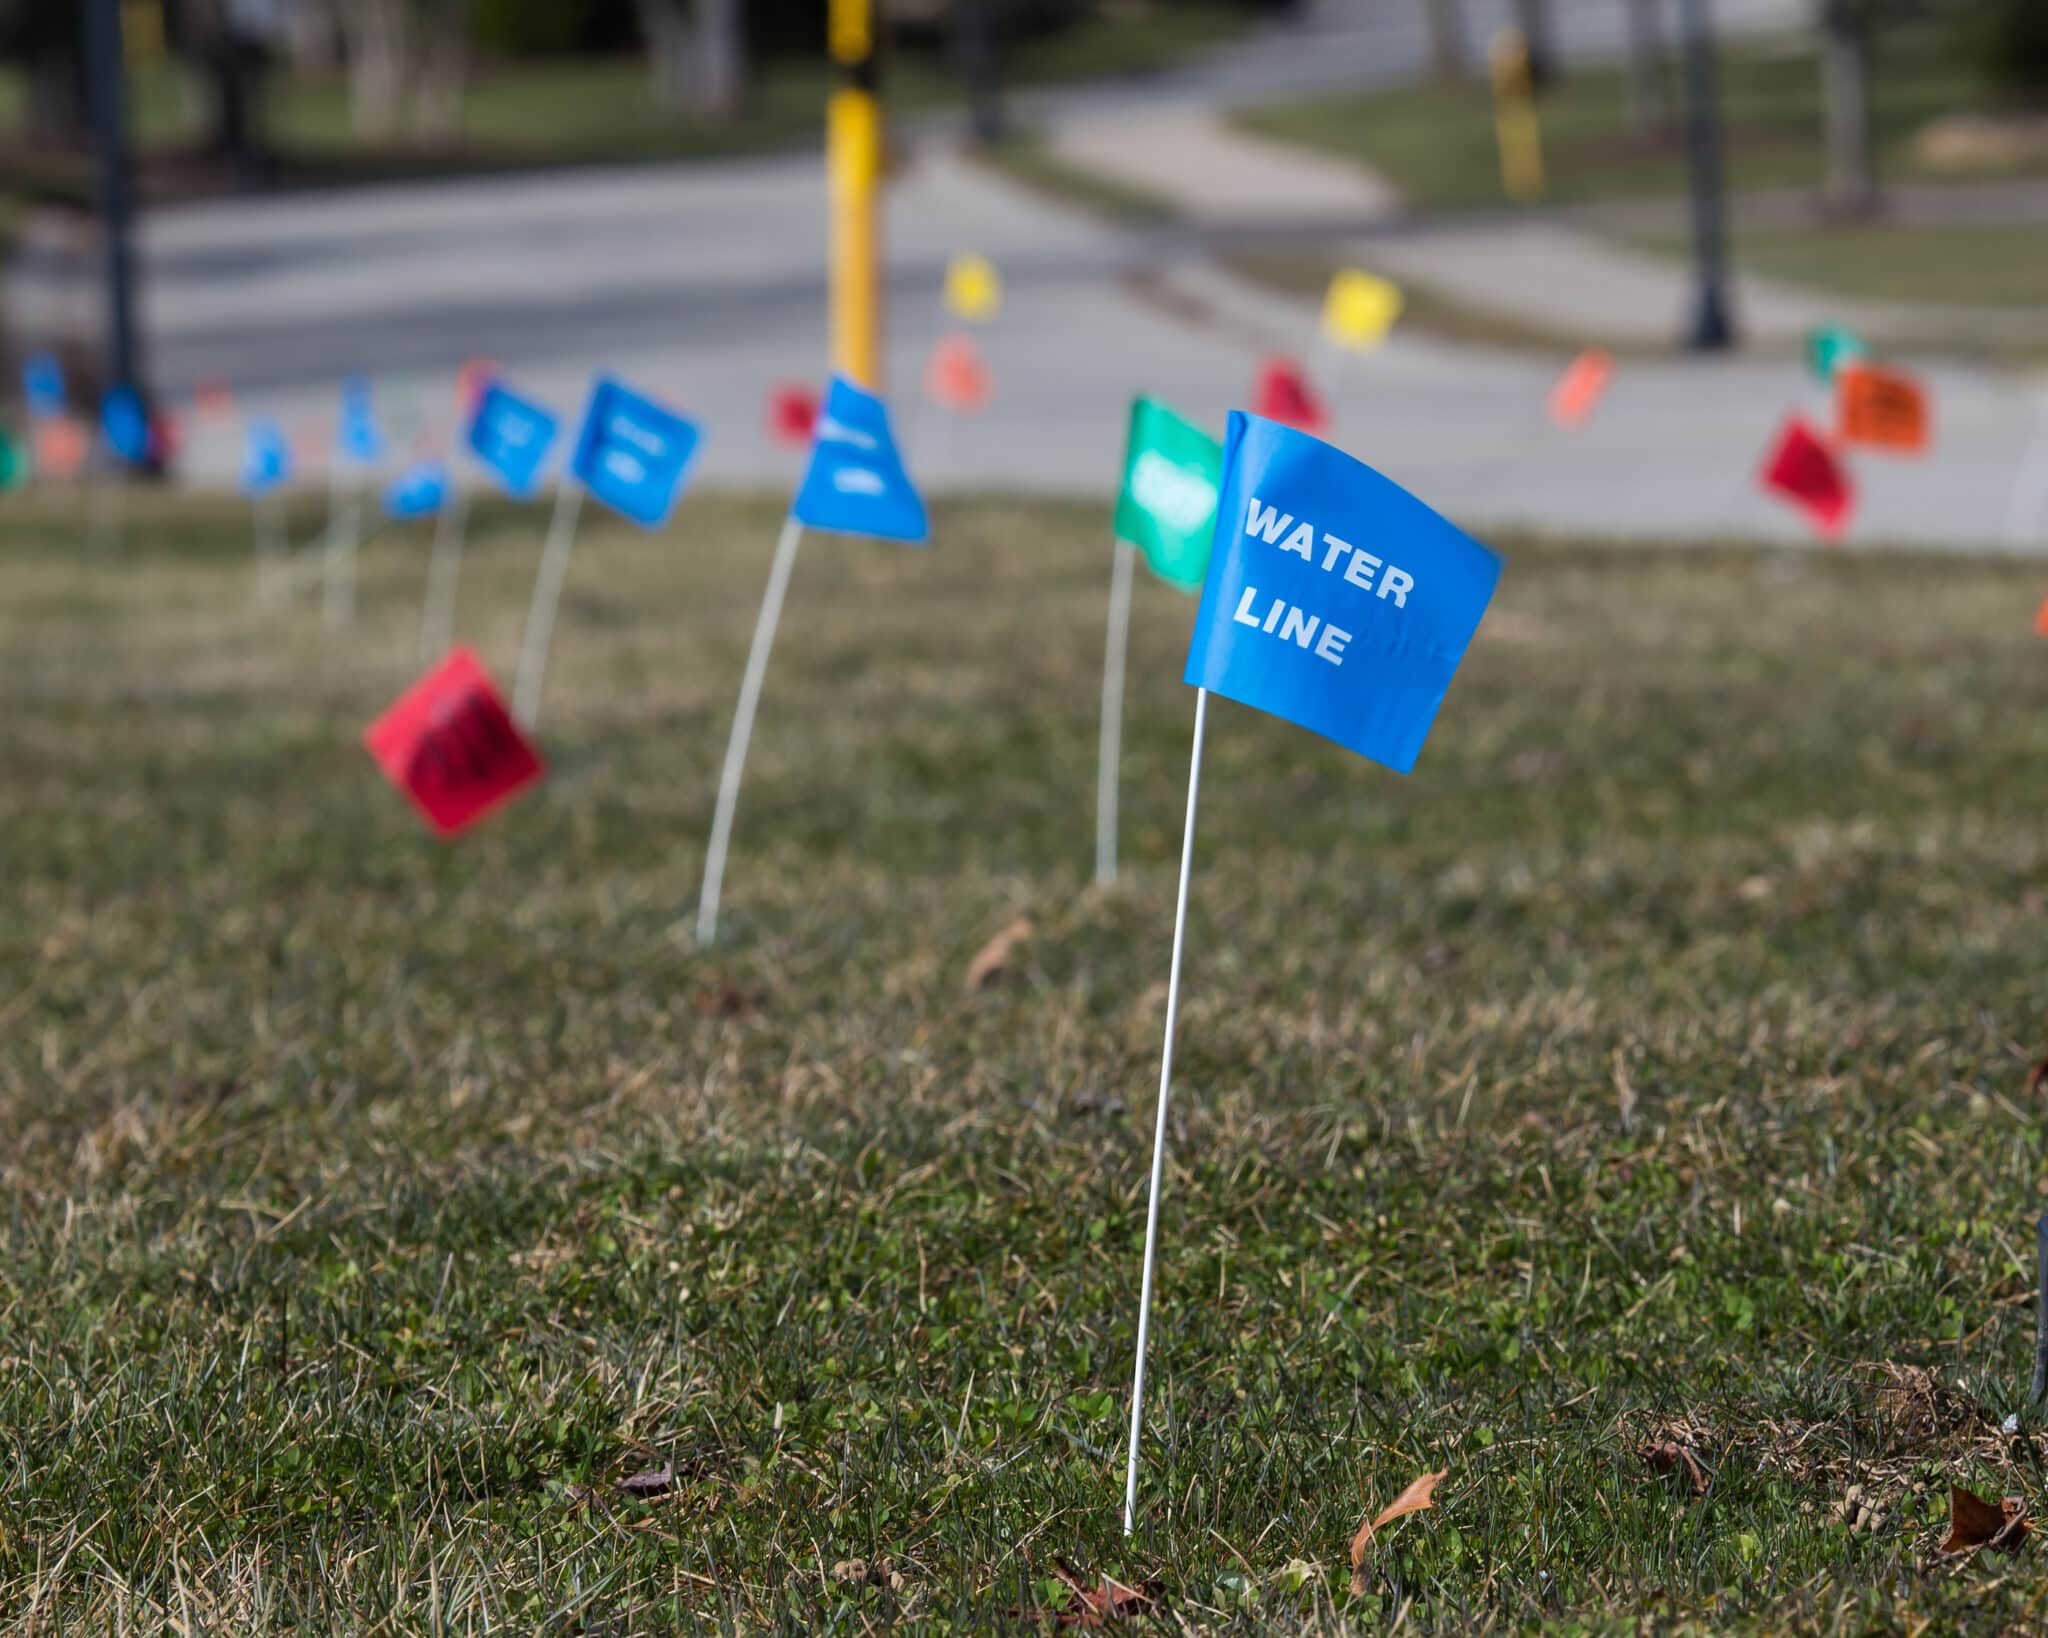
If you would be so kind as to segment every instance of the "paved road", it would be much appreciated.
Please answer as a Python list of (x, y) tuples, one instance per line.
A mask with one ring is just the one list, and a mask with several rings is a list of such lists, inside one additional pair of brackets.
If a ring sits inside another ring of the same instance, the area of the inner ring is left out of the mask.
[[(485, 354), (527, 389), (573, 412), (595, 367), (612, 369), (704, 418), (704, 482), (786, 484), (799, 459), (767, 438), (764, 402), (773, 383), (819, 378), (824, 362), (824, 186), (815, 160), (790, 158), (681, 169), (598, 172), (199, 206), (157, 213), (148, 225), (149, 321), (160, 380), (174, 394), (217, 371), (233, 382), (243, 408), (299, 422), (332, 416), (333, 384), (348, 369), (372, 372), (386, 404), (441, 409), (460, 361)], [(1314, 332), (1309, 309), (1249, 290), (1155, 241), (1054, 207), (927, 143), (893, 193), (890, 214), (891, 375), (912, 467), (931, 488), (984, 484), (1104, 495), (1112, 484), (1129, 394), (1157, 391), (1213, 424), (1248, 395), (1256, 363), (1272, 350), (1307, 352)], [(1628, 365), (1595, 422), (1568, 438), (1543, 423), (1540, 398), (1561, 361), (1402, 338), (1336, 382), (1337, 438), (1450, 513), (1483, 527), (1513, 524), (1694, 539), (1716, 534), (1797, 536), (1797, 527), (1752, 492), (1749, 477), (1777, 417), (1808, 393), (1795, 368), (1759, 362)], [(2002, 532), (2033, 409), (2018, 387), (1966, 371), (1939, 371), (1940, 451), (1926, 463), (1866, 463), (1867, 535), (1957, 543), (1993, 542)], [(998, 387), (986, 414), (958, 421), (914, 408), (919, 369), (942, 324), (938, 295), (945, 259), (959, 249), (981, 250), (1004, 269), (1009, 299), (983, 341)], [(221, 482), (233, 471), (232, 438), (213, 436), (196, 448), (196, 477)], [(1269, 73), (1249, 51), (1229, 74)]]

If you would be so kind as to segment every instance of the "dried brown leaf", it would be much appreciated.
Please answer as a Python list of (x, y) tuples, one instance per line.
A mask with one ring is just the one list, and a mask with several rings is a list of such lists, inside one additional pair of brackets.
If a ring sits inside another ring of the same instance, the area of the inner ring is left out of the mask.
[(2048, 1083), (2048, 1056), (2044, 1056), (2032, 1066), (2025, 1083), (2025, 1094), (2032, 1095), (2041, 1092)]
[(1351, 1544), (1350, 1555), (1352, 1567), (1351, 1590), (1356, 1597), (1366, 1591), (1363, 1569), (1364, 1556), (1377, 1531), (1400, 1517), (1433, 1507), (1433, 1494), (1437, 1485), (1447, 1474), (1448, 1469), (1418, 1476), (1391, 1502), (1362, 1524)]
[(1995, 1505), (1951, 1483), (1951, 1531), (1939, 1550), (1945, 1556), (1967, 1556), (1983, 1549), (2015, 1551), (2027, 1535), (2029, 1527), (2024, 1497), (2007, 1496)]
[(1130, 1587), (1105, 1576), (1096, 1584), (1085, 1583), (1063, 1560), (1054, 1559), (1053, 1571), (1070, 1590), (1069, 1602), (1056, 1615), (1056, 1627), (1061, 1630), (1100, 1628), (1128, 1618), (1154, 1605), (1158, 1589)]
[(643, 1469), (618, 1481), (616, 1488), (625, 1494), (637, 1496), (651, 1496), (663, 1493), (673, 1485), (675, 1476), (672, 1464), (665, 1461), (657, 1466)]
[(1708, 1481), (1700, 1463), (1691, 1449), (1669, 1437), (1647, 1441), (1642, 1447), (1640, 1454), (1645, 1463), (1659, 1476), (1668, 1476), (1683, 1466), (1695, 1494), (1706, 1494)]
[(976, 954), (967, 966), (963, 987), (969, 994), (983, 989), (1007, 971), (1018, 947), (1033, 937), (1034, 927), (1029, 916), (1019, 916), (987, 942)]

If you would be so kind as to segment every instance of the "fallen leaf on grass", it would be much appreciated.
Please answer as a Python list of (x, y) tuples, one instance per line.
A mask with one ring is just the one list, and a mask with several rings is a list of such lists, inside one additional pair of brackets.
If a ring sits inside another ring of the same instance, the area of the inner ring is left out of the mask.
[(833, 1567), (831, 1573), (833, 1579), (841, 1584), (856, 1587), (886, 1587), (900, 1591), (904, 1585), (904, 1578), (887, 1557), (869, 1560), (854, 1559), (837, 1562)]
[(701, 1017), (736, 1018), (757, 1010), (763, 1000), (759, 995), (750, 993), (730, 983), (710, 982), (699, 986), (692, 996), (692, 1007)]
[(1645, 1463), (1659, 1476), (1668, 1476), (1683, 1465), (1695, 1494), (1705, 1494), (1708, 1488), (1707, 1478), (1694, 1453), (1678, 1441), (1668, 1438), (1647, 1441), (1641, 1448), (1640, 1454)]
[(1096, 1586), (1086, 1583), (1062, 1560), (1054, 1559), (1053, 1571), (1070, 1590), (1070, 1601), (1056, 1616), (1056, 1626), (1063, 1630), (1075, 1628), (1094, 1629), (1127, 1618), (1153, 1605), (1156, 1599), (1156, 1589), (1131, 1587), (1104, 1576)]
[(641, 1470), (618, 1481), (616, 1488), (625, 1494), (637, 1496), (651, 1496), (663, 1493), (673, 1484), (675, 1475), (672, 1464), (663, 1462), (657, 1466)]
[(1423, 1474), (1415, 1479), (1389, 1504), (1363, 1523), (1351, 1543), (1350, 1556), (1352, 1567), (1351, 1590), (1354, 1596), (1362, 1596), (1366, 1590), (1363, 1569), (1365, 1552), (1379, 1529), (1403, 1516), (1433, 1507), (1433, 1491), (1449, 1470)]
[(2016, 1550), (2029, 1531), (2024, 1498), (2010, 1496), (1993, 1505), (1958, 1485), (1951, 1484), (1951, 1526), (1949, 1535), (1938, 1551), (1945, 1556), (1967, 1556), (1986, 1548), (2009, 1551)]
[(1020, 916), (989, 940), (966, 966), (963, 988), (970, 993), (983, 989), (1007, 970), (1018, 947), (1032, 937), (1035, 928), (1029, 916)]
[(2044, 1056), (2032, 1066), (2025, 1084), (2025, 1093), (2031, 1095), (2040, 1092), (2048, 1082), (2048, 1056)]

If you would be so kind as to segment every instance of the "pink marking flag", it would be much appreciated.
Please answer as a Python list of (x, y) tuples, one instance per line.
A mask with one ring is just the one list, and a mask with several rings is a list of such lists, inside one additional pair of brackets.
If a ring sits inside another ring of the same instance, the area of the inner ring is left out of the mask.
[(1805, 419), (1795, 414), (1786, 420), (1758, 476), (1763, 487), (1803, 512), (1824, 537), (1837, 540), (1845, 529), (1856, 502), (1851, 477), (1834, 449)]
[(457, 646), (406, 691), (364, 734), (364, 744), (388, 780), (405, 794), (439, 836), (450, 840), (545, 775), (542, 761), (510, 717), (487, 673), (470, 649)]

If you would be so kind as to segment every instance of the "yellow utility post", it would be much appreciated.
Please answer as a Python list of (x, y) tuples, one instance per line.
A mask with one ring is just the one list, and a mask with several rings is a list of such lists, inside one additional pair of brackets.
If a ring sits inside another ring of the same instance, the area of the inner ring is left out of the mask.
[(1545, 172), (1528, 45), (1522, 32), (1507, 27), (1495, 35), (1490, 52), (1497, 136), (1503, 185), (1508, 196), (1520, 204), (1540, 200), (1545, 190)]
[(834, 369), (875, 393), (882, 391), (882, 272), (878, 193), (881, 173), (882, 133), (874, 23), (875, 0), (830, 0), (828, 18), (830, 51), (845, 80), (829, 100), (827, 124), (827, 157), (831, 220), (830, 319)]

